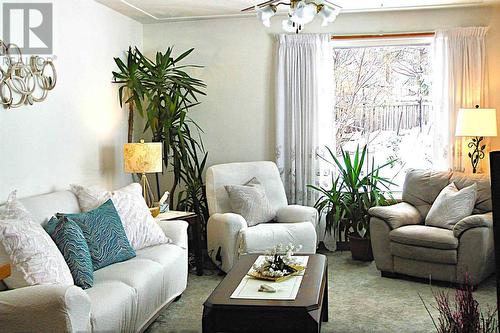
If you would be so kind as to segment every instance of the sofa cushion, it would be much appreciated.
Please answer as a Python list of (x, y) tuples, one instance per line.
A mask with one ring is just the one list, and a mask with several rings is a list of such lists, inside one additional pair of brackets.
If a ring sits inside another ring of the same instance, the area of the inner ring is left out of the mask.
[(458, 239), (454, 237), (452, 230), (420, 225), (408, 225), (410, 226), (405, 226), (392, 230), (389, 234), (390, 240), (397, 243), (440, 249), (456, 249), (458, 246)]
[(127, 260), (135, 256), (135, 252), (128, 240), (119, 216), (115, 208), (111, 198), (99, 207), (88, 212), (77, 214), (57, 214), (58, 216), (64, 216), (76, 222), (81, 229), (88, 245), (92, 259), (94, 270), (98, 270), (111, 264)]
[(51, 237), (61, 252), (70, 270), (74, 280), (74, 284), (84, 289), (92, 287), (93, 283), (93, 266), (90, 251), (87, 243), (82, 231), (76, 222), (69, 220), (65, 217), (59, 218), (53, 217), (44, 227), (47, 232)]
[(187, 288), (188, 264), (187, 251), (179, 246), (172, 244), (161, 244), (163, 245), (153, 246), (137, 251), (137, 256), (130, 261), (143, 260), (150, 260), (161, 265), (163, 272), (163, 286), (161, 291), (163, 301), (171, 300), (171, 299), (181, 294)]
[(251, 253), (263, 253), (278, 244), (285, 244), (302, 245), (302, 249), (298, 253), (316, 253), (316, 243), (317, 237), (315, 227), (309, 222), (298, 222), (296, 223), (267, 223), (244, 229), (239, 233), (239, 246), (238, 250), (240, 254)]
[(17, 200), (16, 191), (13, 191), (10, 195), (5, 206), (0, 211), (0, 262), (10, 262), (12, 266), (12, 275), (4, 281), (8, 288), (13, 289), (36, 285), (54, 284), (73, 285), (73, 279), (69, 269), (63, 257), (55, 244), (40, 224), (34, 222), (31, 216), (26, 210), (24, 206)]
[(477, 189), (477, 184), (473, 183), (473, 184), (460, 190), (456, 186), (453, 182), (442, 190), (431, 207), (425, 220), (425, 225), (438, 227), (452, 230), (455, 224), (464, 218), (471, 215), (476, 201)]
[(136, 332), (135, 326), (136, 320), (136, 292), (133, 288), (120, 281), (97, 281), (92, 288), (85, 290), (91, 301), (91, 320), (92, 332)]
[[(135, 297), (135, 301), (137, 305), (137, 311), (136, 330), (163, 304), (162, 294), (161, 292), (164, 283), (163, 276), (163, 266), (156, 262), (145, 259), (135, 259), (117, 263), (94, 272), (94, 276), (95, 284), (106, 282), (119, 281), (130, 287), (134, 290)], [(176, 270), (173, 266), (168, 268), (172, 270)]]
[(422, 261), (449, 264), (457, 264), (457, 249), (447, 250), (416, 246), (391, 242), (390, 247), (392, 255), (400, 257), (405, 258)]
[(140, 184), (136, 183), (132, 183), (122, 188), (112, 191), (108, 191), (95, 187), (86, 187), (78, 185), (71, 185), (72, 190), (78, 198), (81, 209), (85, 212), (96, 208), (111, 198), (120, 218), (131, 246), (136, 250), (155, 245), (171, 242), (165, 235), (155, 221), (150, 212), (142, 195), (142, 188)]

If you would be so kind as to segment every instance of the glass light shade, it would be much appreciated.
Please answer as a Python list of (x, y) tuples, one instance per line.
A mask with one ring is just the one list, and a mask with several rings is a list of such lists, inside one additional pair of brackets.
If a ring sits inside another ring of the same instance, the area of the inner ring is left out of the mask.
[(163, 161), (162, 158), (162, 143), (145, 143), (142, 139), (140, 143), (129, 143), (124, 145), (124, 168), (126, 173), (157, 173), (162, 172)]
[(324, 5), (320, 12), (317, 14), (323, 18), (322, 26), (326, 26), (330, 23), (334, 22), (339, 12), (333, 9), (328, 6)]
[(293, 12), (292, 16), (289, 19), (296, 23), (300, 25), (304, 25), (311, 22), (314, 18), (317, 10), (316, 9), (316, 5), (312, 4), (307, 4), (303, 1), (300, 1), (297, 5)]
[(265, 6), (267, 7), (259, 8), (261, 9), (256, 8), (257, 14), (257, 16), (262, 22), (266, 27), (270, 27), (271, 25), (270, 19), (276, 14), (276, 10), (274, 7), (270, 6)]
[(456, 126), (455, 136), (472, 137), (493, 137), (497, 136), (497, 132), (496, 109), (483, 109), (476, 108), (472, 109), (459, 109)]
[(287, 19), (282, 21), (282, 29), (286, 32), (295, 32), (296, 30), (297, 29), (293, 26), (293, 22), (289, 19)]

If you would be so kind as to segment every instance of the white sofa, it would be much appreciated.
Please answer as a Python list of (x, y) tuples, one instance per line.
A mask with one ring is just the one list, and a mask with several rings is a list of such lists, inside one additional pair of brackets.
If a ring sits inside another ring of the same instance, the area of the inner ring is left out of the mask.
[[(207, 169), (206, 180), (206, 186), (208, 205), (210, 217), (207, 226), (207, 241), (208, 253), (214, 263), (225, 272), (229, 272), (240, 255), (250, 253), (262, 253), (278, 244), (287, 244), (302, 245), (301, 253), (315, 253), (317, 245), (318, 212), (315, 208), (288, 204), (285, 192), (278, 168), (273, 162), (262, 161), (260, 162), (230, 163), (213, 166)], [(240, 185), (246, 183), (255, 176), (262, 184), (271, 205), (277, 212), (275, 223), (263, 223), (249, 228), (244, 218), (240, 215), (232, 213), (225, 185)]]
[[(111, 265), (94, 272), (94, 287), (84, 290), (76, 286), (54, 285), (41, 285), (0, 292), (0, 331), (5, 332), (140, 332), (145, 330), (157, 316), (161, 310), (182, 294), (187, 285), (188, 265), (187, 242), (187, 223), (182, 221), (160, 221), (160, 226), (173, 243), (150, 247), (137, 251), (137, 256), (131, 260)], [(36, 222), (43, 224), (55, 213), (80, 213), (77, 197), (71, 191), (60, 191), (21, 200)]]

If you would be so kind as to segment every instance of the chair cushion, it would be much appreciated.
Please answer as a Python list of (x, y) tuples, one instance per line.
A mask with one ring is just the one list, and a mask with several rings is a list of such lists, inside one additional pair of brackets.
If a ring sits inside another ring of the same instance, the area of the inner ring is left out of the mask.
[(225, 188), (228, 194), (232, 212), (241, 215), (246, 221), (248, 226), (254, 226), (258, 224), (268, 222), (274, 219), (276, 215), (276, 211), (271, 206), (267, 198), (265, 190), (261, 183), (254, 177), (243, 185), (226, 185)]
[(91, 288), (85, 290), (91, 301), (91, 318), (92, 332), (135, 332), (136, 312), (136, 292), (133, 288), (120, 281), (96, 281), (95, 285)]
[(409, 245), (391, 242), (390, 247), (392, 255), (400, 257), (405, 258), (422, 261), (449, 264), (457, 264), (457, 249), (448, 250), (431, 248)]
[(440, 249), (456, 249), (458, 246), (458, 239), (454, 237), (452, 230), (420, 225), (408, 225), (392, 230), (389, 234), (390, 240), (397, 243)]
[(239, 235), (239, 254), (254, 253), (262, 253), (279, 244), (285, 244), (302, 245), (302, 249), (298, 253), (316, 253), (316, 240), (317, 238), (315, 228), (310, 222), (299, 222), (297, 223), (270, 223), (260, 224), (256, 226), (243, 229)]
[(163, 303), (161, 291), (164, 283), (163, 276), (163, 267), (159, 263), (144, 259), (133, 259), (127, 261), (114, 264), (94, 272), (94, 280), (96, 285), (100, 283), (118, 281), (130, 287), (134, 290), (135, 297), (137, 304), (137, 319), (136, 326), (142, 325)]
[(432, 205), (425, 220), (425, 225), (449, 229), (453, 229), (454, 225), (465, 217), (470, 216), (474, 208), (477, 192), (477, 184), (473, 184), (460, 190), (456, 186), (453, 182), (442, 190)]

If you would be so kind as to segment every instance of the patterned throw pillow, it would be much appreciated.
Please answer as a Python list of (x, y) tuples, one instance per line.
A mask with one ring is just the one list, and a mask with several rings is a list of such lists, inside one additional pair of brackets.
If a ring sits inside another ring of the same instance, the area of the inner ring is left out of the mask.
[(33, 221), (30, 215), (21, 203), (16, 199), (16, 190), (10, 194), (5, 206), (0, 211), (0, 262), (10, 261), (12, 268), (12, 275), (3, 281), (9, 289), (13, 289), (36, 285), (53, 284), (73, 285), (74, 282), (68, 267), (57, 247), (41, 225)]
[(471, 215), (475, 205), (477, 193), (477, 183), (459, 190), (454, 183), (451, 183), (441, 191), (430, 208), (425, 220), (425, 225), (448, 229), (453, 229), (454, 225), (464, 218)]
[(246, 221), (249, 226), (254, 226), (258, 224), (268, 222), (274, 219), (276, 214), (275, 210), (273, 209), (268, 200), (263, 185), (255, 178), (253, 178), (244, 185), (227, 185), (225, 188), (229, 196), (230, 204), (233, 212), (242, 216)]
[(139, 183), (134, 183), (112, 192), (100, 189), (97, 187), (86, 187), (78, 185), (71, 185), (72, 190), (78, 198), (79, 204), (82, 211), (89, 211), (101, 205), (107, 200), (111, 198), (121, 219), (127, 236), (133, 248), (137, 250), (147, 247), (171, 242), (153, 218), (145, 201), (142, 195), (142, 187)]
[(81, 229), (88, 245), (93, 265), (94, 271), (112, 264), (130, 259), (137, 255), (128, 240), (121, 221), (111, 199), (109, 199), (99, 207), (88, 212), (77, 214), (57, 214), (57, 217), (66, 216), (69, 220), (73, 220)]
[(54, 241), (62, 254), (70, 270), (74, 280), (75, 285), (79, 286), (83, 289), (87, 289), (92, 287), (94, 282), (93, 267), (92, 261), (88, 245), (81, 229), (77, 223), (64, 217), (58, 218), (54, 217), (46, 224), (45, 229)]

